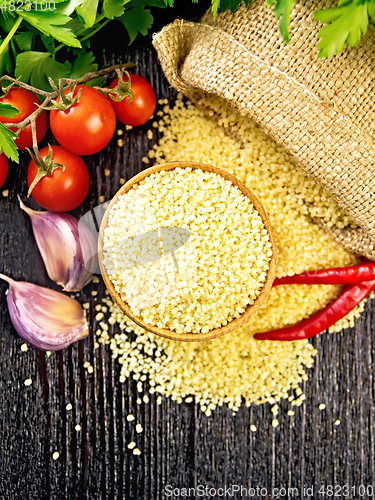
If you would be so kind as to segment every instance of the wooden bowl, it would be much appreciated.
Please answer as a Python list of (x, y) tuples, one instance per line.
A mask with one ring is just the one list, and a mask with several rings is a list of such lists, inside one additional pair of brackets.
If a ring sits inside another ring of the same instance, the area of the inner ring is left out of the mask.
[[(112, 199), (103, 217), (99, 233), (99, 246), (98, 250), (100, 267), (104, 282), (114, 301), (127, 316), (144, 329), (161, 336), (169, 339), (183, 341), (201, 341), (208, 340), (219, 337), (230, 332), (246, 323), (259, 309), (265, 300), (271, 288), (275, 276), (276, 262), (276, 246), (273, 231), (270, 222), (262, 205), (255, 195), (241, 182), (234, 176), (227, 172), (214, 166), (197, 162), (183, 161), (178, 161), (154, 166), (141, 172), (125, 183)], [(230, 181), (239, 188), (242, 193), (249, 198), (259, 214), (268, 232), (273, 252), (267, 277), (263, 289), (253, 304), (248, 306), (242, 315), (224, 326), (212, 330), (207, 333), (178, 333), (174, 331), (150, 325), (144, 322), (142, 318), (134, 315), (126, 302), (124, 302), (119, 294), (115, 289), (103, 265), (103, 234), (108, 222), (109, 212), (112, 207), (117, 201), (119, 195), (123, 195), (142, 180), (154, 173), (164, 170), (171, 170), (177, 168), (188, 168), (199, 169), (217, 174)]]

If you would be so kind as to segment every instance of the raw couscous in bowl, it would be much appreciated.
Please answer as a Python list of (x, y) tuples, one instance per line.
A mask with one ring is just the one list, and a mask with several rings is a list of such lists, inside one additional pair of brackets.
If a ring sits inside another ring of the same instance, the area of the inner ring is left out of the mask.
[(234, 176), (216, 167), (196, 162), (179, 161), (152, 167), (143, 171), (128, 181), (113, 198), (104, 215), (99, 234), (99, 261), (104, 281), (112, 297), (121, 309), (136, 323), (151, 332), (173, 340), (190, 341), (209, 340), (228, 333), (243, 324), (258, 311), (270, 290), (275, 276), (276, 250), (272, 228), (262, 205), (252, 192)]

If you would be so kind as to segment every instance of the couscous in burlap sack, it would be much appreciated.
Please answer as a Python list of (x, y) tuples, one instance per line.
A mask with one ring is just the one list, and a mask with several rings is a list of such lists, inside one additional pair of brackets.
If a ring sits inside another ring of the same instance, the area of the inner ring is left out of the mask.
[(290, 45), (283, 44), (273, 10), (264, 6), (264, 0), (255, 0), (248, 9), (242, 4), (234, 14), (227, 11), (218, 15), (215, 20), (208, 11), (199, 24), (177, 20), (155, 35), (153, 41), (164, 72), (171, 85), (207, 111), (213, 96), (225, 100), (242, 113), (253, 119), (294, 157), (301, 166), (327, 189), (357, 223), (343, 228), (325, 226), (339, 242), (349, 249), (375, 260), (375, 30), (372, 26), (355, 48), (346, 47), (340, 54), (328, 59), (319, 59), (316, 47), (318, 40), (317, 35), (321, 25), (314, 17), (314, 10), (331, 6), (326, 1), (298, 3), (293, 10), (290, 29)]

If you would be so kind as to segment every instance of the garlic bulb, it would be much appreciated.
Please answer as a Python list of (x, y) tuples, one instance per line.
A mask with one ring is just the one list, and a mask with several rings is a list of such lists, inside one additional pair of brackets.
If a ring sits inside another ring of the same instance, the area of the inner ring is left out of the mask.
[(87, 227), (70, 214), (45, 211), (37, 211), (27, 208), (19, 198), (21, 208), (30, 216), (35, 238), (49, 277), (58, 284), (62, 286), (64, 291), (79, 291), (92, 280), (93, 273), (96, 269), (97, 249), (97, 244), (93, 235)]
[(85, 312), (79, 302), (62, 293), (26, 282), (18, 282), (0, 273), (0, 278), (10, 283), (7, 295), (7, 302), (11, 320), (15, 329), (22, 339), (30, 345), (40, 350), (56, 351), (67, 347), (72, 343), (89, 335)]

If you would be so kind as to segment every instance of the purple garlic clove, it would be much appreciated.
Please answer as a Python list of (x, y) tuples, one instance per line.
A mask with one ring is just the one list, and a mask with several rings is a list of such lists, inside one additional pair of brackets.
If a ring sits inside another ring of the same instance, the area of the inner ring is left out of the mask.
[(19, 198), (21, 208), (30, 216), (35, 238), (49, 277), (67, 292), (82, 290), (84, 286), (90, 282), (93, 275), (92, 270), (96, 268), (92, 263), (93, 256), (97, 257), (97, 244), (96, 240), (88, 228), (84, 225), (79, 223), (78, 219), (69, 214), (46, 211), (37, 211), (27, 208)]
[(8, 282), (9, 288), (7, 295), (7, 302), (11, 320), (19, 336), (29, 344), (37, 349), (45, 351), (56, 351), (67, 347), (74, 342), (88, 336), (88, 326), (85, 312), (79, 302), (59, 292), (26, 282), (18, 282), (0, 273), (0, 278)]

